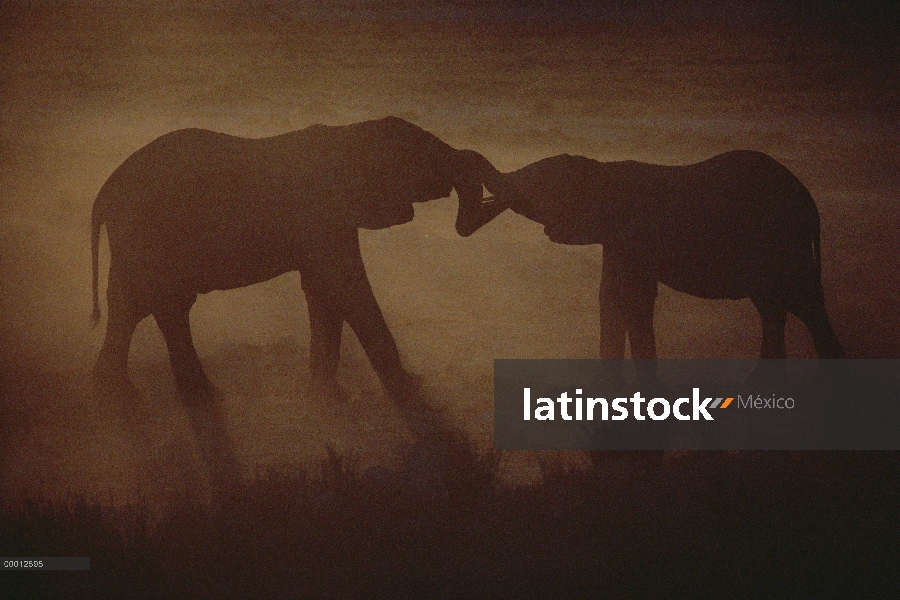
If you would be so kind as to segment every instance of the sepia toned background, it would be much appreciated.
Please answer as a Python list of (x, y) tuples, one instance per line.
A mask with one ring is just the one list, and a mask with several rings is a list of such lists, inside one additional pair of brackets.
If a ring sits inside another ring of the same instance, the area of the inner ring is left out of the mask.
[[(143, 499), (158, 502), (208, 493), (209, 475), (185, 411), (177, 399), (161, 335), (151, 318), (140, 324), (131, 349), (131, 377), (145, 398), (131, 407), (97, 399), (88, 380), (104, 328), (90, 329), (89, 214), (97, 190), (124, 158), (159, 135), (182, 127), (200, 127), (247, 137), (273, 135), (319, 123), (339, 125), (393, 114), (412, 121), (455, 147), (477, 149), (504, 172), (562, 152), (599, 159), (688, 164), (734, 148), (765, 151), (791, 169), (808, 187), (821, 209), (823, 272), (827, 306), (838, 335), (852, 357), (900, 357), (900, 204), (900, 119), (900, 54), (888, 4), (836, 10), (823, 3), (697, 4), (665, 13), (639, 2), (616, 8), (570, 2), (551, 10), (543, 4), (347, 2), (323, 4), (298, 2), (102, 3), (3, 2), (0, 6), (0, 378), (0, 499), (27, 491), (57, 497), (74, 490), (115, 504)], [(362, 234), (363, 254), (375, 292), (410, 370), (423, 375), (428, 396), (482, 448), (491, 446), (493, 358), (596, 358), (601, 248), (553, 245), (537, 225), (507, 213), (469, 239), (460, 239), (453, 230), (456, 197), (418, 205), (412, 224)], [(328, 447), (358, 456), (363, 466), (391, 465), (412, 438), (398, 410), (386, 399), (354, 336), (345, 330), (340, 378), (353, 395), (345, 405), (326, 404), (306, 394), (309, 330), (298, 274), (289, 274), (260, 285), (202, 296), (192, 311), (193, 336), (208, 374), (224, 395), (221, 411), (242, 472), (248, 476), (272, 466), (286, 469), (320, 459)], [(699, 300), (661, 288), (655, 329), (662, 358), (752, 358), (759, 352), (759, 320), (750, 302)], [(533, 455), (507, 452), (500, 467), (509, 482), (530, 481), (539, 475)], [(787, 344), (790, 358), (815, 356), (808, 333), (791, 316)], [(109, 248), (101, 238), (101, 295), (105, 289)], [(558, 453), (553, 459), (577, 464), (583, 455)]]

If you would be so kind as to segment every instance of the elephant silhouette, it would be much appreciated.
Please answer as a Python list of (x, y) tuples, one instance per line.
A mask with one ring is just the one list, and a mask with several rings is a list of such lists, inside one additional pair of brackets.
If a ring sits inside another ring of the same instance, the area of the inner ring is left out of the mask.
[(368, 282), (359, 246), (358, 228), (381, 229), (413, 220), (413, 203), (447, 197), (454, 187), (460, 200), (457, 227), (472, 220), (471, 212), (482, 214), (482, 184), (496, 191), (499, 172), (483, 156), (471, 150), (457, 150), (417, 126), (395, 116), (343, 126), (316, 125), (274, 137), (247, 139), (200, 129), (183, 129), (161, 136), (127, 158), (102, 186), (92, 210), (93, 321), (100, 321), (97, 267), (100, 228), (106, 223), (111, 257), (107, 294), (108, 316), (105, 339), (94, 370), (94, 380), (102, 389), (135, 393), (126, 373), (128, 351), (135, 328), (144, 317), (153, 315), (163, 334), (177, 386), (184, 398), (209, 398), (214, 391), (203, 370), (194, 347), (189, 326), (189, 312), (199, 293), (248, 286), (290, 271), (299, 271), (308, 304), (311, 333), (310, 367), (313, 383), (329, 394), (345, 395), (336, 381), (342, 323), (351, 325), (388, 394), (401, 399), (415, 390), (415, 379), (402, 367), (397, 347)]
[(809, 191), (788, 169), (764, 153), (735, 150), (689, 166), (665, 166), (632, 161), (602, 162), (579, 156), (561, 155), (541, 160), (501, 177), (512, 191), (488, 199), (469, 216), (464, 234), (472, 233), (506, 208), (543, 225), (545, 234), (554, 242), (574, 245), (603, 244), (601, 289), (601, 358), (622, 359), (627, 335), (635, 359), (656, 359), (653, 315), (658, 283), (698, 297), (714, 299), (750, 299), (762, 317), (762, 358), (785, 358), (784, 331), (787, 311), (793, 313), (808, 327), (820, 358), (840, 358), (846, 356), (826, 314), (821, 277), (819, 212)]

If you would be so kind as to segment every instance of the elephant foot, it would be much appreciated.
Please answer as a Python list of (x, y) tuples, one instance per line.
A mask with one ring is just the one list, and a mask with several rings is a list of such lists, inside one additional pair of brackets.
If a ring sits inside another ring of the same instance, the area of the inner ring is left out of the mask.
[(776, 360), (760, 359), (757, 363), (753, 370), (744, 381), (744, 385), (768, 391), (770, 389), (781, 389), (788, 381), (788, 376), (787, 367), (784, 361), (780, 360)]
[(190, 406), (200, 406), (218, 404), (224, 399), (220, 391), (207, 380), (198, 382), (194, 385), (180, 387), (179, 393), (184, 404)]
[(131, 382), (126, 374), (103, 366), (99, 363), (94, 369), (92, 375), (92, 382), (94, 393), (102, 397), (127, 401), (139, 401), (143, 399), (143, 396)]
[(384, 386), (389, 397), (399, 403), (409, 403), (414, 402), (420, 399), (420, 392), (424, 382), (424, 378), (419, 375), (414, 375), (404, 371), (400, 376), (395, 378), (389, 382), (384, 382)]
[(670, 387), (654, 373), (647, 375), (639, 375), (635, 382), (635, 387), (643, 393), (648, 400), (653, 398), (662, 397), (672, 397), (673, 393)]
[(619, 359), (601, 359), (599, 367), (593, 377), (593, 385), (598, 386), (604, 386), (604, 389), (617, 389), (624, 386), (626, 380), (624, 376), (623, 371), (626, 361)]
[(308, 389), (309, 395), (318, 398), (334, 403), (343, 404), (347, 403), (350, 397), (349, 392), (333, 378), (325, 379), (313, 379)]

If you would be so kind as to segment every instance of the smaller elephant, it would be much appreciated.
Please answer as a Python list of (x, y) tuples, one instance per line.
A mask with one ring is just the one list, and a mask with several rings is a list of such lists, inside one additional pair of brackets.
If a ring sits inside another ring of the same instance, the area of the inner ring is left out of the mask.
[(603, 261), (600, 294), (601, 318), (601, 358), (623, 359), (627, 333), (633, 359), (656, 359), (653, 313), (658, 283), (698, 297), (714, 299), (750, 299), (761, 316), (763, 332), (761, 358), (785, 358), (784, 334), (787, 311), (797, 315), (810, 331), (820, 358), (841, 358), (846, 356), (826, 314), (821, 277), (819, 213), (812, 197), (803, 184), (788, 169), (764, 153), (735, 150), (689, 166), (665, 166), (629, 161), (603, 163), (580, 156), (561, 155), (541, 160), (501, 177), (515, 192), (489, 199), (470, 218), (461, 234), (471, 234), (506, 208), (544, 225), (544, 231), (553, 242), (576, 245), (603, 244)]
[(177, 387), (186, 398), (208, 397), (212, 389), (196, 354), (189, 326), (189, 312), (199, 293), (247, 286), (298, 270), (307, 300), (311, 330), (310, 369), (315, 386), (333, 395), (345, 395), (335, 380), (343, 322), (350, 324), (388, 393), (397, 398), (408, 397), (417, 384), (401, 365), (398, 349), (371, 289), (359, 248), (358, 228), (381, 229), (413, 220), (413, 203), (446, 197), (455, 189), (460, 200), (457, 225), (471, 221), (468, 211), (481, 209), (483, 184), (492, 194), (499, 174), (486, 158), (473, 151), (454, 149), (429, 132), (399, 118), (391, 117), (343, 126), (315, 126), (274, 137), (247, 139), (199, 129), (180, 130), (164, 135), (133, 153), (104, 183), (92, 208), (92, 242), (94, 321), (100, 320), (97, 266), (100, 228), (107, 225), (111, 258), (107, 295), (109, 314), (105, 340), (94, 371), (95, 381), (105, 389), (133, 391), (126, 372), (128, 352), (135, 326), (146, 316), (153, 315), (165, 338)]

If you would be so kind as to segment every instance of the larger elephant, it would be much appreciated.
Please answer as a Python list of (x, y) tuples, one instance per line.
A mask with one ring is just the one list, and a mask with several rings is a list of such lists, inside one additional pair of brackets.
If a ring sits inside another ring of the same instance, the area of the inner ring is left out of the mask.
[(454, 188), (460, 198), (459, 222), (470, 220), (467, 211), (479, 210), (483, 184), (491, 191), (499, 174), (484, 157), (473, 151), (455, 149), (419, 127), (396, 117), (340, 126), (315, 125), (299, 131), (260, 139), (246, 139), (199, 129), (180, 130), (162, 136), (132, 154), (107, 180), (94, 203), (92, 217), (94, 321), (100, 320), (97, 277), (98, 240), (102, 223), (107, 226), (111, 257), (107, 297), (109, 315), (105, 338), (94, 372), (96, 381), (105, 387), (131, 389), (126, 370), (128, 350), (137, 323), (152, 314), (164, 335), (178, 389), (187, 397), (209, 395), (211, 387), (193, 346), (188, 314), (199, 293), (247, 286), (292, 271), (299, 271), (308, 303), (311, 332), (310, 367), (313, 380), (325, 390), (340, 391), (335, 381), (342, 326), (347, 321), (359, 339), (373, 367), (389, 394), (399, 398), (409, 393), (414, 381), (402, 366), (397, 347), (371, 289), (360, 252), (357, 228), (384, 228), (408, 222), (414, 217), (413, 203), (447, 197)]
[(763, 328), (761, 358), (785, 358), (784, 331), (787, 311), (796, 315), (808, 327), (820, 358), (839, 358), (845, 355), (826, 314), (821, 277), (819, 212), (809, 191), (785, 166), (761, 152), (733, 151), (688, 166), (664, 166), (631, 161), (605, 163), (579, 156), (561, 155), (539, 161), (502, 177), (517, 193), (499, 195), (488, 212), (470, 218), (464, 234), (470, 234), (507, 207), (541, 224), (550, 240), (564, 244), (603, 244), (603, 259), (600, 295), (601, 313), (601, 357), (623, 358), (627, 334), (633, 358), (656, 359), (653, 314), (658, 282), (695, 296), (714, 299), (750, 299), (760, 313)]

